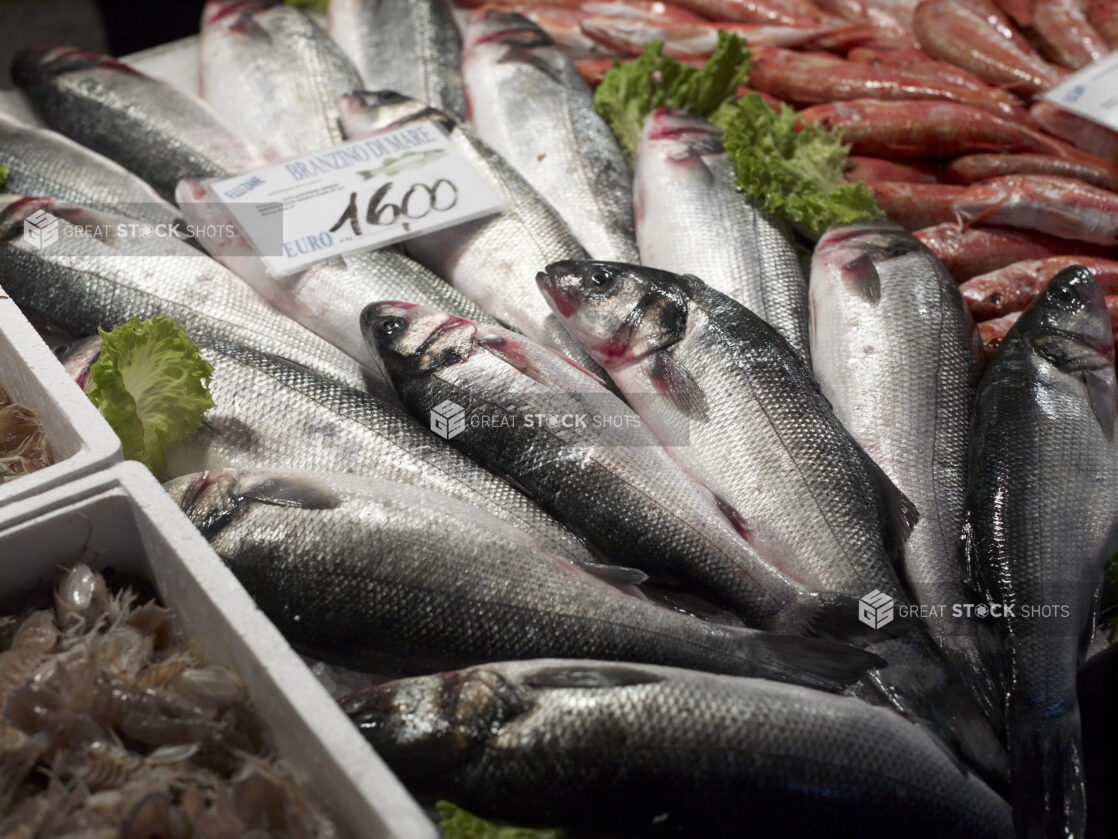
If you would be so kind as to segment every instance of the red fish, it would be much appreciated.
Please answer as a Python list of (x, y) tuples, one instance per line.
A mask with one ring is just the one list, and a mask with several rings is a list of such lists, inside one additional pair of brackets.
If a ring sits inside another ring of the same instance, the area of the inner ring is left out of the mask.
[(1036, 298), (1055, 274), (1069, 266), (1079, 264), (1090, 269), (1106, 295), (1118, 295), (1118, 261), (1082, 256), (1059, 256), (1048, 258), (1017, 262), (995, 271), (971, 278), (960, 285), (959, 289), (975, 320), (984, 320), (1023, 310)]
[(1114, 257), (1114, 249), (1013, 228), (987, 227), (964, 228), (956, 223), (947, 223), (917, 231), (913, 234), (932, 250), (959, 282), (1025, 260), (1065, 255), (1082, 255), (1109, 258)]
[(883, 181), (866, 183), (868, 188), (879, 206), (889, 218), (909, 230), (916, 230), (951, 221), (955, 218), (955, 202), (968, 188), (954, 185)]

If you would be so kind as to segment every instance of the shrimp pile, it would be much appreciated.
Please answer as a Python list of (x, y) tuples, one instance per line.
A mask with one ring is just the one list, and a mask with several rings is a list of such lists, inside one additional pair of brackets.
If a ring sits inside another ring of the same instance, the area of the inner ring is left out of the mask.
[(233, 670), (204, 663), (192, 644), (175, 633), (170, 612), (151, 600), (140, 604), (131, 588), (111, 593), (103, 577), (82, 564), (69, 569), (54, 596), (54, 606), (0, 622), (0, 835), (14, 839), (64, 836), (85, 839), (135, 839), (157, 836), (169, 839), (232, 839), (236, 837), (310, 839), (333, 839), (339, 832), (315, 806), (301, 778), (274, 753), (267, 730), (251, 704), (244, 684)]
[(4, 387), (0, 383), (0, 483), (31, 472), (49, 465), (54, 462), (53, 456), (43, 428), (33, 411), (23, 406), (13, 403)]

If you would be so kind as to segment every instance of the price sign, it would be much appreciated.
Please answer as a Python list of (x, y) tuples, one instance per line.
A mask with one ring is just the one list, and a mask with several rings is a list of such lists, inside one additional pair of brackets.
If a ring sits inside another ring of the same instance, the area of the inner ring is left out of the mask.
[(1118, 132), (1118, 49), (1068, 76), (1062, 82), (1043, 94), (1041, 98)]

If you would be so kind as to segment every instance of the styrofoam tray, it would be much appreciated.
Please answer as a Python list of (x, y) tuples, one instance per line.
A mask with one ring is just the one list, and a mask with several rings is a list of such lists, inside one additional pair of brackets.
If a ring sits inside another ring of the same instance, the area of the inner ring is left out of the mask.
[(71, 380), (53, 354), (14, 303), (0, 288), (0, 381), (14, 402), (32, 409), (41, 421), (57, 461), (50, 466), (0, 484), (0, 511), (15, 500), (41, 493), (50, 488), (105, 467), (122, 459), (120, 440), (78, 386)]
[(437, 839), (435, 827), (221, 561), (144, 466), (125, 463), (34, 498), (17, 502), (0, 511), (0, 598), (59, 578), (58, 567), (83, 561), (96, 569), (109, 565), (147, 578), (173, 613), (176, 624), (199, 641), (209, 661), (233, 667), (240, 673), (259, 711), (269, 725), (279, 751), (305, 774), (326, 810), (343, 830), (354, 838)]

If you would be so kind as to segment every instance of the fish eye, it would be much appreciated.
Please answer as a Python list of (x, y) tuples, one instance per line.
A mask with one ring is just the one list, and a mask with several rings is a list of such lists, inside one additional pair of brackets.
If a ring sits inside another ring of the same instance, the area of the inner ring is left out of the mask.
[(57, 345), (54, 349), (55, 358), (62, 359), (72, 350), (72, 343), (67, 342)]
[(376, 329), (377, 334), (383, 337), (390, 337), (398, 333), (404, 328), (406, 324), (403, 318), (395, 317), (389, 317), (382, 320), (377, 324)]
[(587, 284), (590, 291), (602, 291), (608, 289), (613, 283), (616, 278), (614, 272), (604, 268), (599, 267), (594, 269), (587, 277)]

